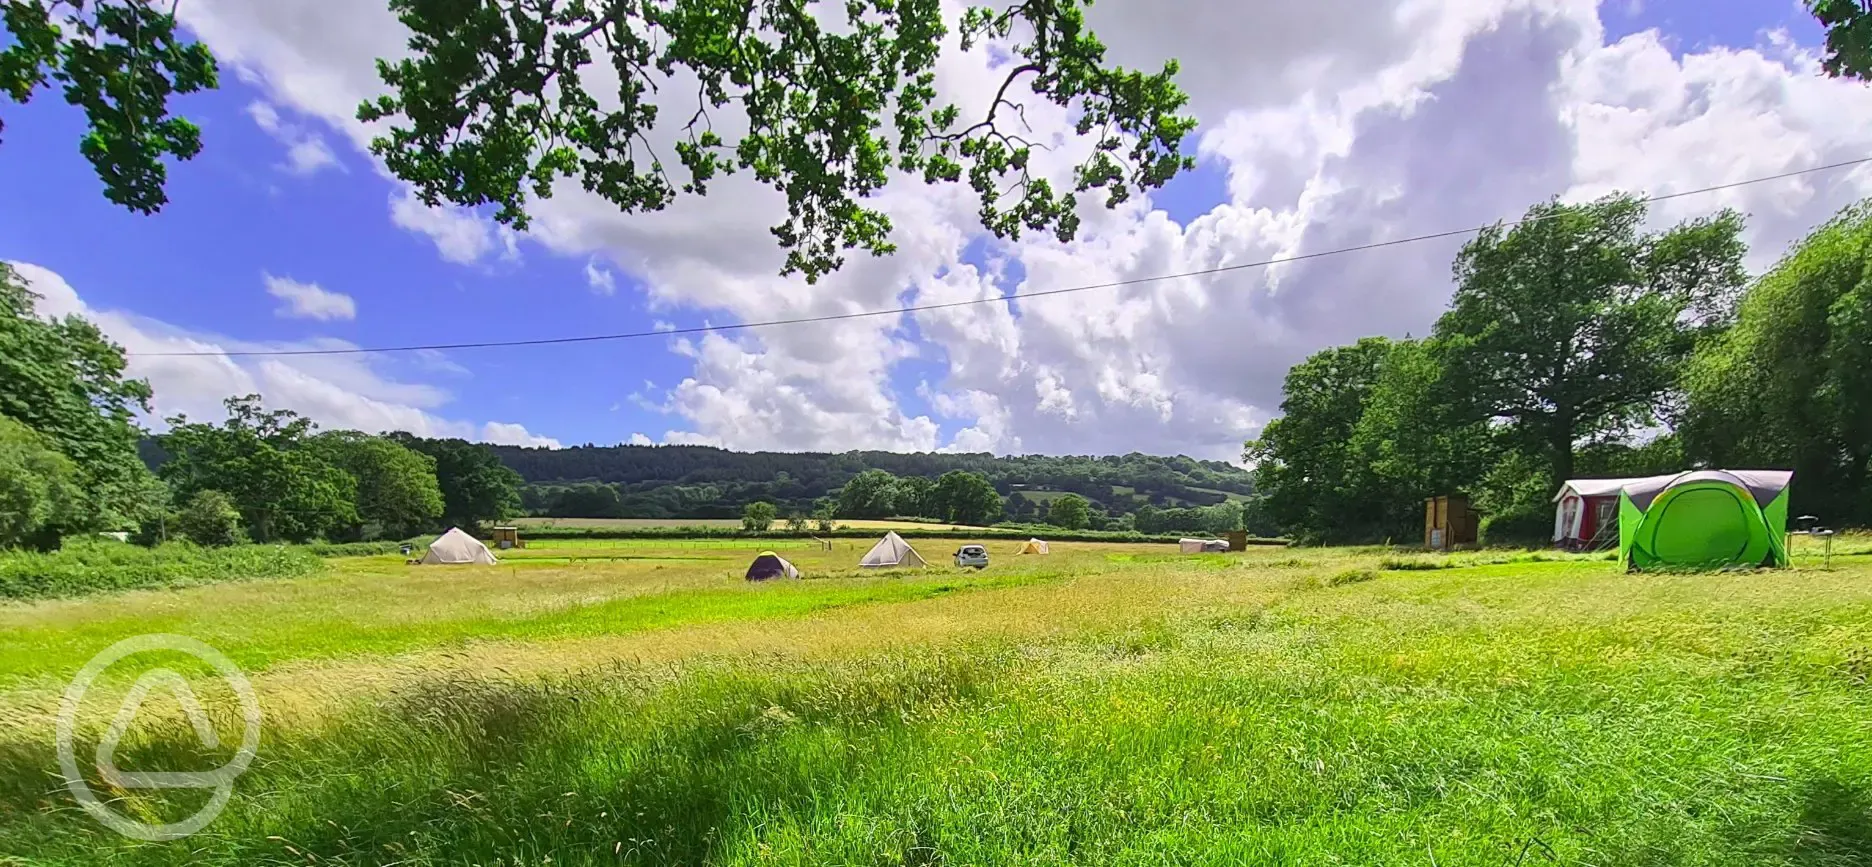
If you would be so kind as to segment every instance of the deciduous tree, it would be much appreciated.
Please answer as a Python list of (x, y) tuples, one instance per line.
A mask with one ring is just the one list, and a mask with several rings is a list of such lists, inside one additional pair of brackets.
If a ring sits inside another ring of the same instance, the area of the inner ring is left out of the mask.
[(94, 167), (108, 200), (142, 213), (154, 213), (167, 202), (165, 158), (188, 160), (201, 150), (200, 129), (187, 119), (169, 115), (169, 97), (217, 87), (217, 68), (214, 58), (202, 44), (184, 39), (178, 31), (173, 5), (146, 0), (8, 0), (0, 5), (0, 20), (10, 38), (0, 54), (0, 95), (22, 105), (47, 86), (57, 86), (67, 102), (83, 110), (88, 124), (78, 149)]
[(1861, 202), (1814, 231), (1750, 288), (1740, 305), (1737, 325), (1721, 338), (1701, 347), (1687, 373), (1688, 410), (1683, 428), (1685, 451), (1714, 465), (1784, 467), (1796, 471), (1795, 506), (1840, 524), (1872, 522), (1872, 347), (1872, 229), (1872, 203)]
[(1472, 402), (1473, 421), (1492, 419), (1509, 425), (1518, 445), (1546, 462), (1550, 488), (1573, 476), (1575, 446), (1588, 440), (1620, 436), (1657, 421), (1697, 340), (1727, 322), (1735, 295), (1745, 281), (1740, 216), (1728, 211), (1653, 234), (1642, 231), (1647, 209), (1639, 199), (1621, 194), (1578, 206), (1549, 202), (1531, 208), (1521, 224), (1488, 228), (1461, 250), (1454, 269), (1458, 286), (1450, 308), (1435, 326), (1455, 393)]
[(1359, 499), (1366, 508), (1358, 512), (1370, 521), (1357, 532), (1370, 539), (1406, 539), (1414, 537), (1421, 526), (1423, 501), (1428, 497), (1466, 492), (1491, 463), (1497, 450), (1487, 423), (1467, 411), (1467, 397), (1450, 384), (1444, 351), (1436, 340), (1395, 341), (1379, 370), (1348, 444)]
[(765, 502), (756, 502), (748, 504), (745, 508), (742, 519), (742, 526), (744, 531), (753, 532), (766, 532), (771, 529), (777, 514), (776, 508), (773, 504)]
[(56, 547), (61, 528), (81, 523), (78, 518), (84, 504), (77, 469), (48, 439), (19, 422), (0, 415), (0, 549), (21, 547), (42, 548)]
[(1089, 521), (1090, 510), (1088, 500), (1076, 494), (1067, 494), (1053, 500), (1048, 519), (1053, 525), (1072, 530), (1084, 529)]
[[(929, 183), (967, 181), (979, 195), (983, 225), (1001, 237), (1042, 230), (1070, 240), (1078, 229), (1077, 197), (1096, 191), (1110, 207), (1160, 185), (1193, 162), (1179, 150), (1196, 123), (1180, 114), (1188, 99), (1174, 83), (1175, 61), (1150, 74), (1107, 63), (1104, 46), (1087, 29), (1081, 0), (1030, 0), (1000, 8), (972, 8), (949, 22), (939, 0), (863, 0), (823, 5), (797, 0), (393, 0), (390, 6), (413, 33), (411, 58), (378, 66), (391, 92), (359, 107), (360, 120), (388, 120), (391, 130), (371, 144), (393, 174), (413, 183), (425, 202), (494, 207), (497, 220), (525, 229), (529, 199), (552, 196), (555, 181), (567, 177), (626, 212), (659, 210), (682, 194), (702, 194), (723, 175), (744, 171), (787, 196), (789, 217), (772, 231), (788, 252), (784, 271), (813, 279), (841, 266), (845, 249), (891, 253), (891, 221), (865, 201), (899, 174)], [(952, 26), (965, 49), (985, 43), (1012, 56), (982, 116), (965, 118), (936, 92), (936, 62)], [(1039, 102), (1064, 107), (1093, 146), (1062, 190), (1033, 168), (1043, 142), (1030, 141), (1025, 108)], [(674, 100), (675, 115), (665, 121), (658, 96)], [(658, 152), (657, 140), (674, 138), (669, 153)]]
[(74, 522), (72, 530), (128, 530), (163, 507), (162, 493), (136, 452), (141, 432), (135, 421), (135, 413), (148, 410), (151, 393), (147, 382), (126, 377), (124, 349), (106, 339), (94, 324), (74, 315), (55, 320), (40, 318), (35, 311), (36, 297), (12, 269), (0, 262), (0, 412), (39, 433), (74, 464), (85, 501), (63, 519)]
[(1246, 444), (1244, 460), (1254, 467), (1257, 489), (1264, 494), (1267, 513), (1287, 531), (1312, 542), (1355, 538), (1386, 522), (1384, 510), (1363, 494), (1369, 473), (1351, 446), (1366, 404), (1378, 384), (1385, 363), (1395, 345), (1385, 338), (1364, 338), (1352, 345), (1322, 350), (1290, 369), (1284, 381), (1281, 417), (1268, 423), (1259, 438)]
[(160, 470), (174, 488), (176, 497), (187, 500), (202, 490), (225, 492), (243, 516), (250, 535), (257, 541), (310, 541), (357, 525), (357, 480), (306, 443), (314, 428), (311, 421), (288, 410), (266, 410), (258, 394), (227, 399), (228, 418), (220, 426), (191, 422), (180, 415), (169, 420), (170, 430), (157, 439), (170, 458)]
[(1862, 0), (1804, 0), (1809, 10), (1826, 29), (1825, 50), (1822, 67), (1827, 74), (1836, 77), (1849, 77), (1863, 80), (1872, 79), (1872, 9)]
[(897, 477), (883, 470), (866, 470), (852, 477), (838, 493), (837, 515), (844, 518), (871, 519), (891, 517), (895, 512), (898, 494)]
[(366, 435), (355, 431), (330, 431), (310, 438), (309, 446), (326, 460), (350, 474), (357, 482), (356, 507), (358, 519), (366, 525), (366, 534), (401, 539), (429, 530), (442, 514), (444, 505), (433, 458), (386, 438)]
[(242, 515), (228, 495), (216, 490), (201, 490), (192, 495), (174, 517), (173, 531), (199, 546), (218, 547), (233, 545), (241, 541)]
[(957, 470), (946, 473), (937, 480), (932, 497), (938, 513), (931, 516), (959, 524), (974, 525), (987, 525), (999, 519), (1002, 511), (1001, 499), (984, 475)]
[(935, 481), (923, 476), (909, 476), (897, 479), (893, 499), (893, 511), (895, 515), (914, 517), (927, 517), (933, 514), (935, 507), (933, 500)]
[(502, 464), (494, 452), (485, 446), (459, 439), (423, 439), (396, 432), (390, 438), (434, 459), (437, 477), (444, 503), (443, 522), (453, 526), (471, 528), (515, 514), (519, 511), (521, 478), (517, 473)]

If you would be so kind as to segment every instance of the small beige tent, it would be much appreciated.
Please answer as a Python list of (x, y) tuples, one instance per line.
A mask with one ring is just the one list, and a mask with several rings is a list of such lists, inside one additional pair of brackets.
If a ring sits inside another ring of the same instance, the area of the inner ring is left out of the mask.
[(452, 528), (431, 543), (420, 563), (427, 564), (475, 564), (492, 565), (498, 562), (484, 543), (458, 528)]
[(884, 568), (901, 566), (922, 567), (927, 565), (923, 558), (897, 533), (891, 531), (882, 539), (864, 556), (859, 565), (865, 568)]
[(1226, 540), (1209, 540), (1185, 538), (1179, 541), (1179, 549), (1181, 553), (1227, 552), (1230, 548)]
[(1019, 554), (1049, 554), (1050, 550), (1047, 542), (1035, 538), (1031, 538), (1020, 546), (1016, 553)]

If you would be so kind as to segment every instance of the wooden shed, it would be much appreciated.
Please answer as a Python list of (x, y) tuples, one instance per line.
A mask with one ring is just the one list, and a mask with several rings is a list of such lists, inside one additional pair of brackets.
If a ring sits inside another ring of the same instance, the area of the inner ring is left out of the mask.
[(1461, 495), (1449, 495), (1429, 498), (1426, 502), (1424, 545), (1427, 549), (1447, 551), (1460, 546), (1477, 544), (1478, 538), (1479, 515), (1470, 507), (1468, 497)]
[(497, 549), (504, 550), (524, 547), (518, 536), (517, 526), (495, 526), (493, 530), (493, 541)]

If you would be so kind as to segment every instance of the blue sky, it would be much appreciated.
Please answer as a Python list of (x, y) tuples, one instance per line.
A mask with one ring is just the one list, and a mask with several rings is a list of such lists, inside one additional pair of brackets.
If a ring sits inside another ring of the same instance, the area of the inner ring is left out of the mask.
[(1823, 32), (1817, 20), (1807, 13), (1798, 0), (1610, 0), (1602, 17), (1610, 39), (1616, 39), (1641, 30), (1657, 29), (1679, 50), (1696, 50), (1716, 46), (1746, 46), (1754, 44), (1759, 34), (1767, 29), (1782, 29), (1801, 44), (1818, 44), (1823, 41)]
[[(600, 296), (587, 285), (585, 262), (529, 250), (519, 259), (464, 266), (443, 261), (428, 240), (393, 226), (384, 202), (393, 188), (354, 151), (333, 148), (340, 167), (301, 178), (282, 170), (282, 146), (255, 125), (246, 107), (265, 95), (233, 75), (224, 75), (222, 89), (177, 102), (203, 129), (204, 151), (197, 159), (170, 167), (169, 204), (156, 216), (135, 215), (104, 200), (90, 166), (75, 150), (83, 120), (52, 93), (10, 111), (0, 163), (0, 186), (32, 207), (0, 209), (0, 258), (36, 263), (62, 274), (91, 306), (131, 310), (195, 332), (266, 342), (335, 337), (362, 346), (465, 342), (640, 330), (657, 321), (699, 325), (702, 319), (678, 310), (653, 313), (622, 274), (615, 295)], [(436, 380), (454, 394), (449, 416), (521, 420), (534, 431), (551, 430), (564, 442), (615, 442), (636, 430), (660, 431), (670, 424), (627, 399), (646, 379), (667, 386), (683, 377), (688, 367), (658, 340), (631, 343), (454, 352), (448, 359), (468, 370)], [(281, 302), (265, 292), (264, 274), (287, 277), (354, 297), (358, 313), (354, 321), (310, 321), (275, 315)], [(416, 364), (401, 356), (380, 356), (389, 365)]]
[[(654, 310), (639, 280), (615, 263), (630, 255), (569, 254), (523, 240), (512, 257), (496, 251), (468, 264), (446, 261), (430, 238), (397, 225), (388, 203), (399, 187), (380, 175), (334, 124), (293, 105), (283, 72), (248, 54), (246, 62), (224, 69), (220, 91), (178, 99), (174, 107), (203, 126), (204, 151), (196, 160), (170, 166), (169, 205), (157, 216), (134, 215), (103, 200), (97, 180), (76, 150), (83, 120), (53, 92), (43, 90), (28, 107), (5, 106), (6, 132), (0, 147), (0, 185), (12, 207), (0, 208), (0, 259), (32, 263), (62, 276), (90, 309), (127, 312), (193, 334), (268, 345), (332, 338), (363, 346), (533, 338), (641, 330), (663, 321), (683, 327), (735, 319), (734, 311), (666, 303)], [(423, 410), (477, 428), (485, 422), (514, 423), (563, 443), (614, 443), (641, 432), (659, 440), (667, 430), (694, 430), (736, 446), (750, 440), (707, 429), (709, 420), (660, 410), (665, 390), (697, 372), (697, 361), (662, 339), (569, 346), (454, 351), (441, 358), (372, 358), (368, 370), (386, 381), (437, 388), (448, 396)], [(1599, 12), (1609, 41), (1655, 27), (1675, 55), (1757, 43), (1767, 28), (1785, 28), (1805, 45), (1819, 41), (1818, 27), (1790, 0), (1755, 3), (1736, 0), (1615, 0)], [(890, 397), (904, 417), (928, 416), (937, 427), (936, 443), (948, 444), (965, 428), (985, 429), (986, 417), (943, 413), (926, 394), (985, 395), (1001, 400), (1010, 425), (1019, 425), (1023, 413), (1007, 406), (1036, 388), (1024, 379), (1020, 388), (948, 381), (959, 348), (926, 338), (919, 320), (905, 324), (894, 336), (917, 349), (884, 371)], [(1229, 201), (1230, 156), (1211, 152), (1197, 169), (1151, 199), (1176, 223), (1190, 226)], [(267, 275), (315, 285), (355, 300), (355, 319), (310, 319), (281, 315), (282, 301), (268, 293)], [(283, 138), (262, 128), (249, 109), (257, 102), (270, 106), (285, 128), (317, 133), (335, 162), (307, 175), (289, 171)], [(1107, 402), (1152, 405), (1135, 388), (1160, 388), (1170, 374), (1148, 370), (1130, 377), (1087, 374)], [(1158, 411), (1169, 434), (1139, 433), (1132, 447), (1149, 452), (1182, 448), (1173, 418)], [(1243, 409), (1229, 418), (1267, 417), (1268, 401), (1245, 392), (1228, 398)], [(1080, 441), (1070, 433), (1048, 438), (1029, 435), (1027, 449), (1078, 450)], [(1000, 286), (1007, 292), (1030, 274), (1034, 260), (1015, 255)], [(970, 240), (956, 262), (984, 267), (993, 248)], [(612, 273), (616, 290), (603, 294), (588, 284), (589, 261)], [(1035, 357), (1033, 381), (1070, 367)], [(1128, 451), (1122, 439), (1085, 443), (1085, 450)], [(841, 448), (840, 438), (830, 433), (818, 447)], [(1079, 406), (1093, 387), (1079, 386)]]

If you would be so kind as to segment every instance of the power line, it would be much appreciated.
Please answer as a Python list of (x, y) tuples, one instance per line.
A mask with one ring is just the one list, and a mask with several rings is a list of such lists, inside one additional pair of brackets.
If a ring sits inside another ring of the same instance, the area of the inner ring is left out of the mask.
[[(140, 357), (290, 356), (337, 355), (556, 345), (690, 335), (897, 315), (991, 303), (1007, 302), (1226, 273), (1478, 233), (1497, 224), (1485, 225), (1232, 265), (1064, 288), (877, 310), (730, 324), (566, 337), (398, 346), (278, 350), (206, 351), (130, 353)], [(1857, 159), (1673, 193), (1651, 196), (1640, 201), (1647, 204), (1790, 178), (1872, 162), (1872, 157)], [(1499, 225), (1519, 226), (1545, 218), (1509, 220)]]

